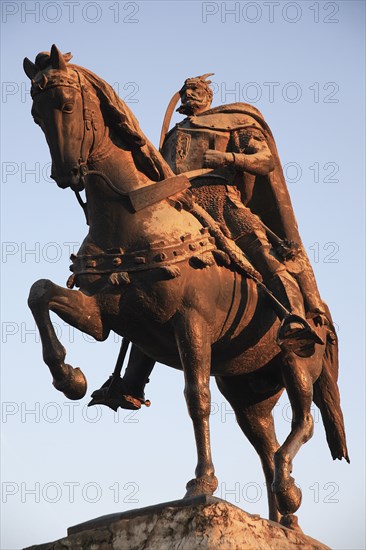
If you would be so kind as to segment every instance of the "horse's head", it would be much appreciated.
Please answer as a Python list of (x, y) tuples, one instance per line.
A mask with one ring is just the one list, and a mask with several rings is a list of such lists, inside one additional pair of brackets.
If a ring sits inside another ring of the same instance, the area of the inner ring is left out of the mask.
[(121, 148), (131, 150), (137, 168), (153, 181), (157, 181), (173, 175), (171, 169), (142, 132), (136, 118), (124, 102), (117, 96), (112, 87), (92, 72), (80, 66), (69, 64), (71, 53), (62, 54), (54, 44), (50, 53), (42, 52), (37, 55), (34, 63), (27, 58), (24, 59), (24, 71), (32, 81), (31, 92), (33, 100), (32, 114), (36, 123), (40, 125), (47, 139), (52, 159), (52, 170), (51, 177), (56, 180), (58, 186), (63, 188), (70, 187), (74, 190), (82, 190), (84, 186), (84, 174), (87, 173), (86, 163), (100, 156), (100, 148), (105, 153), (103, 146), (107, 127), (117, 145)]
[(31, 93), (33, 100), (32, 113), (34, 120), (42, 129), (45, 134), (52, 158), (52, 171), (51, 176), (61, 188), (70, 187), (75, 190), (83, 190), (83, 172), (82, 167), (86, 162), (92, 149), (100, 138), (100, 132), (104, 127), (103, 118), (100, 112), (99, 101), (92, 87), (75, 67), (68, 64), (72, 54), (62, 54), (54, 44), (50, 53), (44, 52), (38, 54), (34, 64), (28, 58), (24, 58), (24, 70), (32, 82)]

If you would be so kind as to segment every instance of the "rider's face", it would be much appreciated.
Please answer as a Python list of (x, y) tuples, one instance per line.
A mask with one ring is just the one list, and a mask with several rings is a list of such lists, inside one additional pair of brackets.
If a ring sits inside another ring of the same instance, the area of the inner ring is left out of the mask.
[(184, 88), (184, 89), (181, 93), (181, 105), (178, 112), (188, 115), (197, 114), (206, 111), (211, 106), (211, 101), (208, 96), (207, 92), (206, 87), (199, 84), (190, 84)]

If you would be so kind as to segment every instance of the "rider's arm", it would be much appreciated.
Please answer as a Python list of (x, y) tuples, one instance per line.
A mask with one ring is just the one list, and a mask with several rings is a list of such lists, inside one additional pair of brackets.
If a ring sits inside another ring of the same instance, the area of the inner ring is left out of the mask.
[(237, 131), (232, 133), (231, 140), (230, 152), (223, 152), (212, 150), (205, 151), (204, 160), (204, 166), (211, 168), (218, 168), (226, 166), (234, 166), (238, 172), (245, 172), (255, 175), (265, 175), (274, 170), (274, 160), (266, 141), (261, 131), (257, 128), (250, 128)]
[(275, 165), (272, 154), (262, 133), (259, 129), (253, 129), (240, 131), (236, 133), (235, 139), (233, 139), (233, 151), (230, 153), (226, 153), (229, 165), (234, 165), (237, 170), (250, 173), (256, 175), (265, 175), (274, 170)]

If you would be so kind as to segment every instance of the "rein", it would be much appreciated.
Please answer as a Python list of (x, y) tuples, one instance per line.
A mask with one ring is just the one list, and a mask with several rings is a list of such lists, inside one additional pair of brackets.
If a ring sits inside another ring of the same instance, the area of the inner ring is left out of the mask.
[[(80, 164), (80, 169), (84, 182), (86, 177), (90, 175), (95, 175), (101, 177), (114, 192), (123, 197), (128, 197), (129, 194), (118, 189), (104, 173), (100, 171), (94, 170), (89, 170), (86, 163), (84, 164)], [(75, 190), (74, 192), (76, 196), (78, 202), (82, 208), (84, 212), (86, 220), (87, 225), (89, 225), (87, 207), (87, 202), (84, 202), (80, 195), (80, 192)]]
[[(79, 71), (75, 71), (77, 75), (82, 101), (82, 107), (84, 126), (83, 136), (80, 149), (79, 166), (84, 187), (85, 178), (88, 174), (87, 160), (95, 143), (95, 138), (94, 131), (96, 128), (92, 115), (93, 111), (87, 105), (87, 94), (81, 80)], [(75, 190), (74, 192), (79, 204), (83, 209), (87, 225), (89, 225), (88, 213), (87, 208), (87, 203), (83, 201), (79, 191)], [(91, 141), (86, 138), (92, 130), (92, 137)], [(90, 141), (90, 145), (87, 143)]]

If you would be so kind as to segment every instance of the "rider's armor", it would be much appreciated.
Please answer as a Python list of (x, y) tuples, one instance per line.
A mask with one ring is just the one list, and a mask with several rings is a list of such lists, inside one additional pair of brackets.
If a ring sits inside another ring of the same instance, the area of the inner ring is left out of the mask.
[[(262, 179), (259, 184), (266, 185), (268, 175), (275, 167), (275, 160), (267, 143), (265, 131), (256, 119), (249, 115), (241, 112), (221, 112), (217, 108), (198, 115), (188, 117), (178, 124), (167, 134), (161, 151), (164, 158), (176, 174), (202, 169), (204, 165), (204, 155), (209, 149), (226, 153), (231, 153), (230, 160), (226, 165), (194, 178), (192, 182), (192, 190), (198, 203), (219, 222), (224, 232), (232, 238), (249, 259), (256, 270), (260, 272), (266, 284), (273, 287), (273, 276), (289, 280), (285, 270), (292, 272), (302, 290), (306, 311), (315, 311), (323, 309), (311, 267), (304, 251), (300, 251), (301, 261), (301, 269), (298, 265), (293, 269), (294, 261), (286, 265), (276, 257), (260, 217), (253, 213), (246, 205), (251, 201), (256, 179)], [(281, 283), (286, 287), (286, 282)]]

